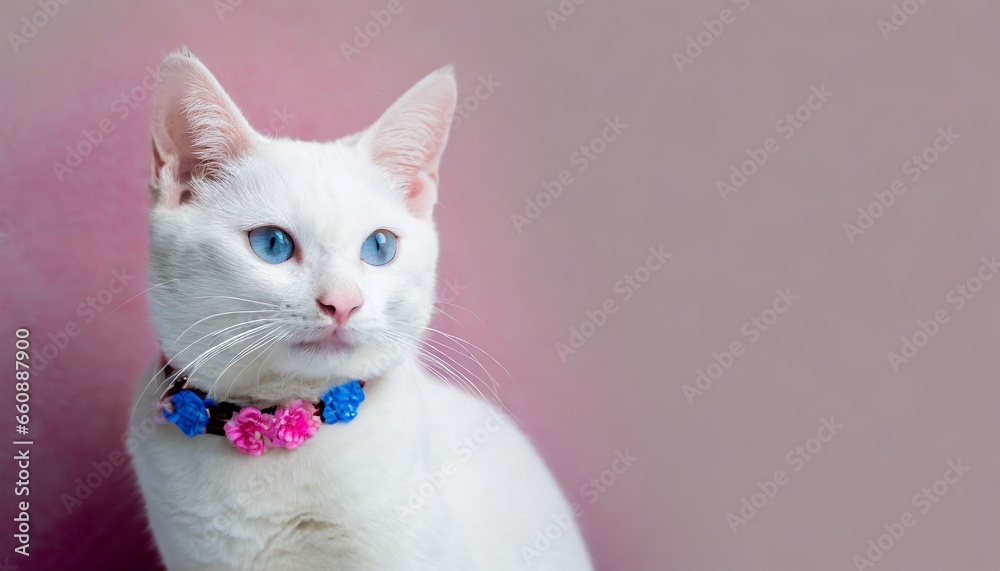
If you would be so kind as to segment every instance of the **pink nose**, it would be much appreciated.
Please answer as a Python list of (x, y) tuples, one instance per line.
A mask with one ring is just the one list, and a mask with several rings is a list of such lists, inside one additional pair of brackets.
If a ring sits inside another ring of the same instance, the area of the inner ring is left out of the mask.
[(344, 325), (355, 311), (361, 307), (363, 301), (359, 292), (338, 292), (334, 293), (327, 293), (317, 299), (317, 305), (321, 312), (331, 317), (340, 325)]

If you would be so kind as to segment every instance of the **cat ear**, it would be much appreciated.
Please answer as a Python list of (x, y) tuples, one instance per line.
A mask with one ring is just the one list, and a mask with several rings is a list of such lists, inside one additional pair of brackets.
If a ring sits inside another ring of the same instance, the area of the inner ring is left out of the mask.
[(190, 200), (193, 191), (188, 181), (195, 177), (213, 178), (219, 175), (224, 165), (250, 150), (260, 137), (252, 128), (212, 74), (201, 62), (186, 50), (182, 50), (168, 55), (160, 66), (157, 89), (154, 97), (152, 131), (153, 143), (152, 187), (158, 204), (176, 206)]
[(403, 95), (361, 136), (360, 144), (374, 163), (387, 171), (399, 184), (411, 211), (418, 217), (429, 218), (437, 199), (438, 170), (440, 159), (446, 145), (457, 98), (457, 88), (453, 68), (446, 66), (428, 75)]

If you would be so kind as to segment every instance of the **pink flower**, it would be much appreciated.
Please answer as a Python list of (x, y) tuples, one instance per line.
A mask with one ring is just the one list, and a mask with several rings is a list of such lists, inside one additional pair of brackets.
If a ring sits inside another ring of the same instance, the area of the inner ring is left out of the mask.
[(241, 453), (256, 456), (263, 454), (270, 445), (274, 434), (274, 416), (264, 413), (253, 407), (243, 407), (238, 414), (231, 417), (224, 427), (227, 438)]
[(275, 420), (273, 425), (274, 433), (272, 444), (276, 447), (283, 447), (289, 449), (295, 449), (305, 441), (315, 435), (321, 424), (319, 418), (315, 415), (316, 409), (314, 405), (300, 400), (294, 400), (286, 406), (278, 406), (274, 416)]

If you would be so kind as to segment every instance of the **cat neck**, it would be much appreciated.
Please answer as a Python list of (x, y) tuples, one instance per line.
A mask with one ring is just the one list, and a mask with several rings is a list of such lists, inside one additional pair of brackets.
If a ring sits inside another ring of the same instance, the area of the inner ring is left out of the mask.
[[(332, 387), (342, 385), (353, 380), (364, 381), (366, 395), (377, 398), (377, 395), (398, 384), (391, 381), (418, 364), (413, 355), (405, 354), (375, 374), (360, 378), (334, 373), (320, 377), (309, 377), (279, 373), (261, 368), (249, 375), (255, 383), (238, 383), (234, 381), (239, 372), (220, 376), (197, 370), (187, 378), (187, 386), (200, 390), (215, 402), (229, 402), (261, 409), (280, 405), (299, 399), (308, 402), (315, 402)], [(161, 386), (169, 386), (162, 356), (159, 365)], [(184, 375), (186, 370), (184, 364), (172, 364), (172, 371), (177, 375)]]

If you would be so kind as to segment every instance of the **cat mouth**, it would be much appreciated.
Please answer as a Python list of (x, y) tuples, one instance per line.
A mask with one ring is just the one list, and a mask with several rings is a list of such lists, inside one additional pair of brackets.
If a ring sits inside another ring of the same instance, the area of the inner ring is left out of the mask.
[(316, 351), (331, 351), (338, 352), (352, 349), (354, 345), (348, 338), (345, 331), (341, 328), (338, 328), (320, 338), (301, 341), (294, 344), (295, 347), (307, 350)]

